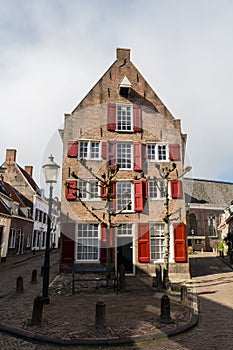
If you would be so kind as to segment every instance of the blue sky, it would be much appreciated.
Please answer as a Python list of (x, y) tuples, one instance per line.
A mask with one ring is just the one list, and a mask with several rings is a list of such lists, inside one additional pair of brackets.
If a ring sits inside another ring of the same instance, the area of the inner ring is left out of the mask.
[(233, 57), (232, 37), (233, 33), (233, 2), (229, 0), (132, 0), (125, 1), (101, 0), (36, 0), (0, 0), (0, 44), (1, 50), (0, 63), (1, 135), (0, 162), (4, 161), (6, 148), (17, 148), (17, 162), (21, 165), (34, 165), (34, 176), (40, 187), (45, 187), (40, 169), (51, 152), (55, 155), (55, 160), (61, 163), (61, 145), (57, 131), (62, 125), (64, 113), (70, 113), (116, 59), (116, 47), (131, 48), (131, 60), (174, 116), (182, 121), (182, 130), (189, 135), (187, 147), (190, 161), (193, 167), (192, 176), (216, 180), (233, 181), (233, 162), (231, 161), (232, 131)]

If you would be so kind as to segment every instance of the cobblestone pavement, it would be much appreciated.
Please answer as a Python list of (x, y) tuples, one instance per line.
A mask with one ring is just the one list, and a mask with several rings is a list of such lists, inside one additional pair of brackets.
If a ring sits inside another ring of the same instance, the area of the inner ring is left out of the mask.
[[(122, 349), (147, 350), (153, 349), (168, 350), (178, 350), (182, 349), (187, 350), (199, 350), (203, 349), (208, 350), (231, 350), (233, 347), (233, 329), (232, 325), (233, 313), (233, 300), (232, 296), (233, 288), (233, 274), (232, 270), (212, 254), (203, 254), (200, 256), (193, 256), (191, 260), (191, 269), (193, 277), (190, 283), (195, 285), (198, 292), (200, 303), (200, 320), (198, 325), (190, 331), (168, 339), (166, 338), (158, 340), (135, 344), (116, 346), (96, 346), (95, 349), (114, 349), (118, 350)], [(19, 350), (39, 349), (44, 350), (87, 349), (91, 349), (94, 347), (86, 346), (75, 346), (65, 347), (46, 344), (39, 344), (33, 343), (5, 335), (0, 333), (0, 349), (3, 350), (21, 349)], [(2, 281), (2, 273), (4, 269), (0, 270), (1, 276), (1, 287)], [(32, 259), (30, 263), (32, 267), (34, 259)], [(24, 269), (22, 264), (22, 271)]]

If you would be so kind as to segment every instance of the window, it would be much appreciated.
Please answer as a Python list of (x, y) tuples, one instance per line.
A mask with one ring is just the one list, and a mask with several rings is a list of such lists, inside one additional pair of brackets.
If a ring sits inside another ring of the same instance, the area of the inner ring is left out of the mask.
[(16, 231), (15, 229), (11, 229), (10, 231), (9, 240), (9, 248), (15, 248), (16, 240)]
[(91, 159), (99, 159), (100, 155), (100, 142), (98, 141), (79, 141), (79, 156), (80, 158)]
[(132, 156), (132, 144), (130, 143), (117, 143), (116, 146), (116, 161), (119, 166), (120, 169), (131, 169), (132, 167), (132, 160), (131, 162)]
[(28, 249), (31, 245), (31, 235), (28, 233), (27, 237), (26, 246)]
[(117, 235), (120, 236), (132, 236), (133, 234), (133, 224), (121, 224), (120, 226), (116, 228), (117, 230)]
[(165, 230), (164, 224), (160, 223), (154, 223), (156, 224), (151, 224), (150, 229), (150, 259), (153, 260), (163, 260), (164, 254), (164, 228)]
[(211, 236), (216, 237), (217, 235), (216, 224), (215, 215), (213, 214), (209, 214), (208, 220), (208, 224), (209, 236)]
[(118, 182), (117, 185), (116, 195), (117, 201), (117, 210), (128, 211), (132, 211), (132, 186), (131, 182)]
[(168, 156), (167, 145), (163, 144), (147, 144), (147, 160), (150, 161), (168, 161)]
[(130, 105), (117, 105), (117, 115), (116, 122), (117, 130), (120, 131), (132, 131), (132, 106)]
[(98, 187), (99, 189), (98, 182), (95, 180), (80, 180), (80, 179), (77, 181), (78, 195), (82, 200), (90, 200), (99, 199), (99, 194)]
[(82, 261), (95, 261), (99, 260), (99, 241), (98, 224), (92, 224), (80, 223), (78, 224), (77, 225), (77, 260)]
[(163, 180), (153, 179), (155, 180), (150, 180), (148, 181), (149, 187), (149, 198), (152, 199), (163, 199), (165, 197), (165, 193), (164, 182)]

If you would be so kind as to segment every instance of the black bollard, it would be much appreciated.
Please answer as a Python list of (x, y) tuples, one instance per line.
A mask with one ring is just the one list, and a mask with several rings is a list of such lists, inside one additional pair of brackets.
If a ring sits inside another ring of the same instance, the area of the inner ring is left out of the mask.
[(20, 276), (19, 276), (16, 281), (16, 292), (22, 292), (24, 291), (23, 282), (23, 278)]
[(187, 298), (188, 294), (187, 292), (187, 288), (186, 286), (182, 286), (181, 289), (181, 302), (185, 304), (187, 303)]
[(31, 281), (31, 283), (36, 283), (37, 281), (37, 271), (35, 268), (32, 272)]
[(125, 291), (125, 268), (124, 264), (120, 264), (119, 267), (119, 291), (121, 292)]
[(96, 304), (96, 311), (95, 322), (95, 326), (97, 330), (101, 330), (105, 329), (106, 325), (106, 304), (102, 301), (98, 301)]
[(156, 264), (155, 272), (156, 276), (154, 277), (153, 278), (152, 287), (153, 287), (160, 291), (161, 289), (162, 291), (162, 268), (160, 264), (158, 264), (157, 266)]
[(37, 296), (34, 300), (33, 310), (31, 322), (30, 324), (33, 325), (41, 325), (42, 321), (43, 308), (44, 302), (43, 297), (41, 296)]
[(160, 317), (159, 319), (161, 323), (173, 323), (173, 322), (170, 315), (170, 300), (168, 296), (167, 295), (163, 295), (161, 299), (161, 312)]

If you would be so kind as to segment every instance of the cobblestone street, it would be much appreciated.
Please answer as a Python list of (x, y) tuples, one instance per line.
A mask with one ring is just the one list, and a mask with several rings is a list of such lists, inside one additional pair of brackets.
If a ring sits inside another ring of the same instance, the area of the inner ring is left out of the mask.
[[(189, 283), (195, 285), (198, 292), (200, 303), (200, 317), (199, 324), (190, 331), (168, 339), (167, 338), (128, 345), (109, 346), (96, 346), (95, 349), (133, 349), (137, 350), (142, 349), (178, 350), (182, 349), (186, 350), (207, 349), (212, 350), (219, 349), (228, 350), (232, 349), (233, 339), (232, 318), (233, 320), (233, 303), (232, 299), (233, 283), (233, 274), (232, 269), (227, 266), (212, 254), (203, 254), (201, 255), (193, 255), (191, 259), (191, 270), (193, 278)], [(12, 265), (0, 268), (1, 280), (0, 294), (3, 295), (15, 288), (15, 280), (18, 275), (22, 275), (25, 280), (25, 286), (29, 285), (31, 277), (27, 269), (30, 264), (30, 271), (36, 266), (41, 267), (41, 257), (33, 257), (27, 261)], [(73, 346), (65, 347), (53, 345), (33, 343), (4, 334), (0, 333), (1, 350), (10, 350), (15, 349), (26, 350), (33, 349), (50, 350), (57, 349), (61, 350), (66, 349), (91, 349), (91, 346)], [(57, 254), (53, 252), (51, 260), (52, 267), (51, 272), (53, 278), (59, 270), (55, 262), (58, 258)], [(9, 273), (15, 278), (9, 278)]]

